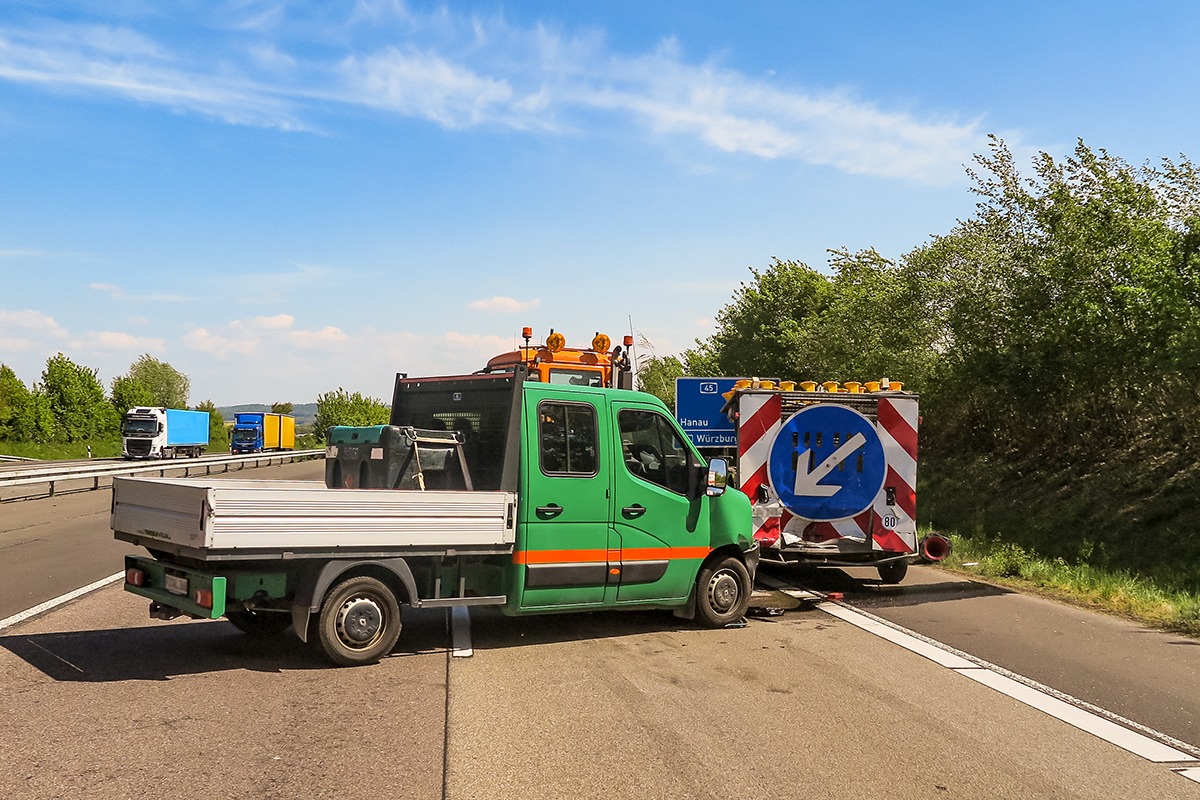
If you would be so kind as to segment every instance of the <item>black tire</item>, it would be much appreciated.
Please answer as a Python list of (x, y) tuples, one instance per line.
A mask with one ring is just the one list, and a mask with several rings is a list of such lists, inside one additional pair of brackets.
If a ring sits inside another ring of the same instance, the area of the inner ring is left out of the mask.
[(291, 625), (291, 618), (290, 614), (274, 612), (257, 613), (252, 611), (227, 611), (226, 618), (237, 628), (244, 633), (253, 636), (269, 636), (281, 634)]
[(730, 557), (704, 564), (698, 575), (696, 586), (696, 605), (697, 617), (704, 626), (718, 628), (740, 621), (745, 615), (749, 602), (752, 588), (748, 570), (738, 558)]
[(399, 604), (393, 592), (382, 582), (374, 578), (362, 576), (347, 579), (338, 584), (326, 595), (317, 619), (315, 643), (323, 655), (333, 663), (342, 666), (353, 666), (374, 663), (391, 651), (401, 632), (401, 614)]
[(908, 567), (908, 562), (901, 560), (878, 564), (877, 569), (882, 583), (888, 585), (895, 585), (900, 583), (906, 575)]

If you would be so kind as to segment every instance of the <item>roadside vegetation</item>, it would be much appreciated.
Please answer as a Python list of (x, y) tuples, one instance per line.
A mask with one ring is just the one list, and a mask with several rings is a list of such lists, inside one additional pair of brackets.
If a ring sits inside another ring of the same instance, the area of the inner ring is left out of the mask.
[[(95, 369), (80, 365), (61, 353), (48, 359), (40, 381), (27, 386), (10, 367), (0, 362), (0, 455), (42, 460), (109, 458), (121, 455), (121, 419), (127, 410), (139, 406), (188, 409), (189, 379), (170, 365), (145, 353), (130, 366), (129, 372), (114, 379), (106, 393)], [(316, 423), (310, 428), (298, 428), (296, 447), (311, 450), (320, 447), (329, 426), (385, 424), (390, 410), (381, 401), (339, 389), (320, 396)], [(213, 402), (206, 399), (192, 409), (209, 413), (210, 427), (208, 452), (229, 452), (229, 425)], [(291, 414), (295, 406), (290, 402), (271, 403), (272, 413)]]
[(973, 538), (950, 533), (954, 553), (938, 566), (944, 569), (1020, 590), (1039, 594), (1082, 607), (1114, 613), (1148, 626), (1200, 637), (1200, 593), (1177, 587), (1136, 574), (1128, 570), (1104, 568), (1085, 562), (1070, 563), (1061, 557), (1047, 558), (1016, 544), (997, 538)]
[(1003, 141), (995, 139), (969, 172), (978, 200), (975, 215), (893, 261), (874, 251), (831, 251), (829, 276), (798, 262), (779, 259), (752, 274), (716, 317), (716, 331), (674, 362), (652, 358), (653, 391), (678, 374), (836, 380), (898, 379), (921, 396), (921, 456), (918, 511), (921, 525), (958, 533), (959, 558), (978, 562), (977, 575), (991, 570), (1062, 597), (1181, 630), (1195, 631), (1200, 581), (1200, 532), (1192, 522), (1200, 485), (1200, 188), (1200, 174), (1186, 157), (1137, 166), (1081, 142), (1063, 161), (1041, 153), (1023, 173)]

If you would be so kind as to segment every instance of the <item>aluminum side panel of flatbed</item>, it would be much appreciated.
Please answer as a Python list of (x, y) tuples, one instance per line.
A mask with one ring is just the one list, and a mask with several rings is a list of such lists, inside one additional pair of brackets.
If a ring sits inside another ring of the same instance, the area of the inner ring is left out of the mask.
[(186, 547), (227, 551), (246, 548), (267, 550), (416, 547), (507, 547), (513, 544), (516, 495), (508, 492), (327, 489), (322, 482), (144, 478), (118, 478), (114, 486), (112, 530), (137, 537), (150, 547), (155, 539)]

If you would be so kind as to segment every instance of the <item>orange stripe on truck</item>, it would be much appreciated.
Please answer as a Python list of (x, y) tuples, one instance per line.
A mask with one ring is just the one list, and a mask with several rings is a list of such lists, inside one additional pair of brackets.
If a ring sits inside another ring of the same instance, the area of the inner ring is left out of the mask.
[(680, 548), (631, 548), (620, 551), (602, 549), (517, 551), (513, 553), (513, 564), (521, 564), (589, 563), (614, 561), (671, 560), (704, 559), (711, 552), (710, 548), (701, 546)]

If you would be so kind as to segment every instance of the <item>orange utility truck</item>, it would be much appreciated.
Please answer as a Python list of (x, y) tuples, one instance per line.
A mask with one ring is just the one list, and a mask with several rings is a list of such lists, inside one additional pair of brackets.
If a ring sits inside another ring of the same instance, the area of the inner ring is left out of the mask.
[(632, 374), (629, 350), (632, 344), (632, 336), (625, 336), (622, 344), (610, 349), (611, 339), (605, 334), (596, 332), (589, 348), (567, 347), (564, 334), (552, 330), (543, 345), (531, 346), (532, 327), (524, 327), (522, 333), (525, 343), (521, 348), (492, 357), (482, 373), (511, 372), (518, 365), (524, 365), (528, 372), (526, 379), (548, 383), (608, 388), (632, 389)]

